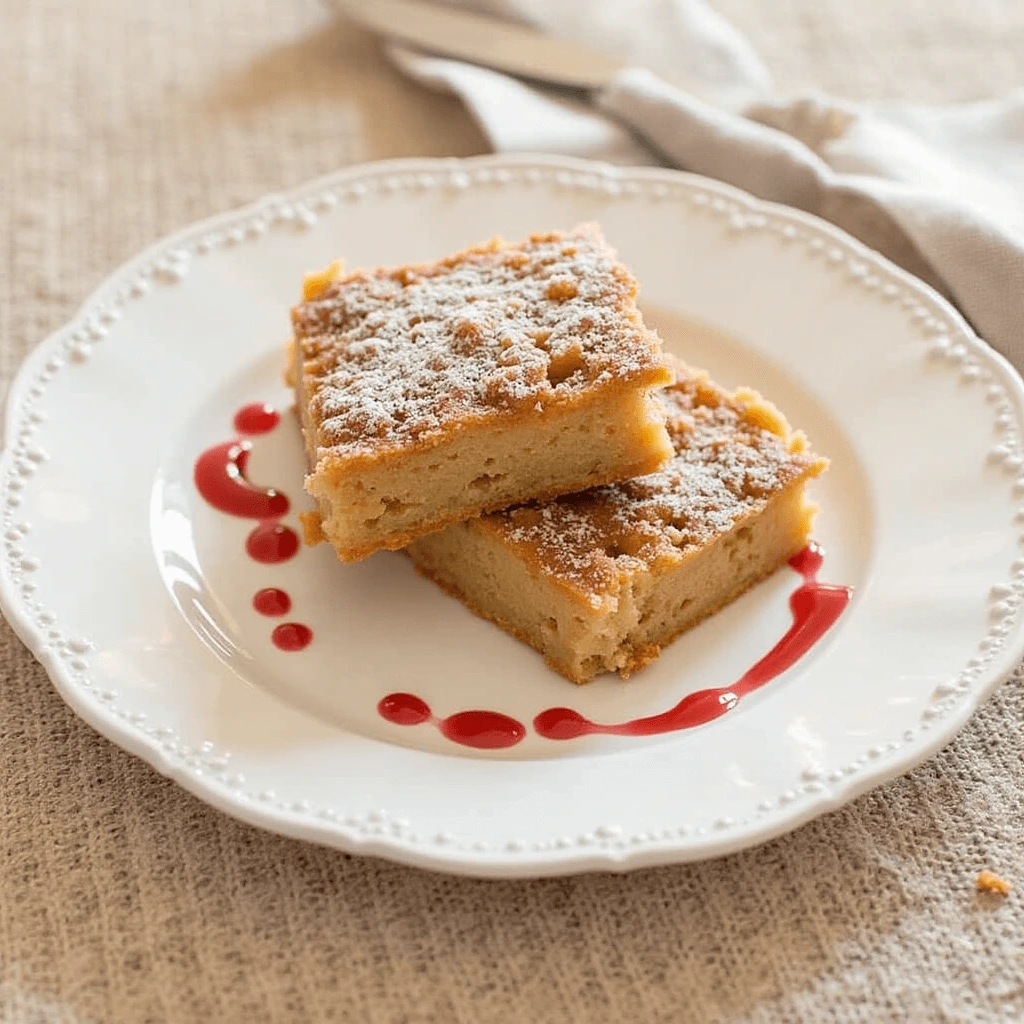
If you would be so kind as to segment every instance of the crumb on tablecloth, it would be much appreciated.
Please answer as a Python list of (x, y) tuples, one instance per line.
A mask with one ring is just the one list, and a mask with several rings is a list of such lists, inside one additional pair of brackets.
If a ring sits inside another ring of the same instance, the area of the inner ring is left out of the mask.
[(980, 872), (976, 879), (976, 885), (978, 890), (983, 892), (994, 893), (1000, 895), (1007, 895), (1013, 890), (1013, 884), (990, 870), (986, 869)]

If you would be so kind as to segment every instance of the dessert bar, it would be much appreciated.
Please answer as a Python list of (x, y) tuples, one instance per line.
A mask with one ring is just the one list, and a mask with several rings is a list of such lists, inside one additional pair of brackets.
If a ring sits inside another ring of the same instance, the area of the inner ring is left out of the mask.
[(753, 391), (726, 392), (705, 374), (675, 360), (676, 382), (660, 393), (675, 454), (660, 471), (543, 503), (531, 503), (462, 523), (414, 542), (408, 549), (418, 571), (479, 614), (535, 647), (554, 669), (578, 684), (606, 671), (626, 677), (657, 657), (661, 648), (772, 573), (806, 544), (815, 511), (804, 495), (805, 483), (825, 470), (828, 461), (812, 453), (803, 434), (792, 431), (782, 414)]
[(477, 515), (531, 499), (545, 499), (653, 471), (672, 455), (662, 405), (651, 392), (672, 379), (656, 335), (645, 327), (635, 302), (637, 283), (592, 224), (567, 233), (536, 234), (520, 244), (494, 240), (432, 263), (344, 273), (338, 263), (306, 279), (303, 302), (293, 309), (294, 340), (290, 376), (296, 388), (309, 468), (306, 485), (318, 508), (303, 519), (308, 542), (329, 540), (343, 561), (359, 560), (379, 549), (398, 549), (420, 536)]

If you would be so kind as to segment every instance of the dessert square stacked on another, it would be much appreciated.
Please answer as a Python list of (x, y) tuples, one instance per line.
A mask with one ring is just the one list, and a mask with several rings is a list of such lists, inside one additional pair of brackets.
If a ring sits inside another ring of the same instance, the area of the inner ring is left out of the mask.
[(327, 539), (345, 562), (359, 560), (379, 549), (400, 549), (419, 536), (458, 521), (527, 500), (549, 498), (651, 471), (672, 455), (662, 410), (651, 390), (672, 381), (656, 334), (646, 329), (635, 303), (637, 284), (593, 225), (586, 225), (570, 233), (535, 234), (519, 245), (493, 240), (436, 262), (343, 274), (338, 263), (307, 280), (303, 302), (293, 310), (293, 370), (310, 471), (305, 483), (318, 509), (304, 521), (308, 540)]
[(343, 561), (357, 561), (381, 549), (406, 548), (418, 570), (468, 607), (539, 650), (552, 668), (576, 684), (606, 671), (628, 676), (658, 656), (661, 648), (773, 572), (806, 544), (815, 510), (804, 497), (805, 484), (828, 466), (776, 409), (749, 388), (727, 393), (705, 374), (661, 353), (659, 338), (645, 327), (636, 303), (637, 283), (592, 224), (568, 233), (535, 234), (519, 245), (493, 240), (436, 262), (345, 274), (339, 262), (306, 280), (303, 302), (295, 308), (290, 376), (297, 395), (309, 470), (305, 483), (318, 508), (303, 516), (307, 542), (329, 541)]

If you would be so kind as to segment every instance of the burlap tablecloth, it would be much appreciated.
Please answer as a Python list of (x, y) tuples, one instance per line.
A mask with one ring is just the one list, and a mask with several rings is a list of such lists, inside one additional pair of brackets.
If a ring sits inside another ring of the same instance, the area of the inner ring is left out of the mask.
[[(4, 624), (0, 638), (0, 1016), (3, 1022), (281, 1021), (464, 1022), (690, 1021), (1024, 1021), (1024, 704), (1020, 679), (1005, 685), (950, 747), (916, 772), (777, 842), (717, 862), (637, 873), (524, 883), (469, 882), (347, 856), (259, 832), (216, 813), (92, 732), (64, 707), (41, 670)], [(456, 102), (417, 91), (385, 65), (373, 40), (333, 19), (315, 0), (0, 0), (0, 373), (5, 384), (26, 351), (64, 321), (104, 275), (150, 241), (197, 218), (352, 162), (400, 154), (473, 154), (484, 143)], [(1024, 85), (1024, 5), (1016, 0), (717, 0), (719, 8), (749, 33), (783, 84), (812, 83), (857, 98), (967, 99)], [(1020, 890), (994, 907), (973, 893), (974, 874), (988, 865), (1018, 881)]]

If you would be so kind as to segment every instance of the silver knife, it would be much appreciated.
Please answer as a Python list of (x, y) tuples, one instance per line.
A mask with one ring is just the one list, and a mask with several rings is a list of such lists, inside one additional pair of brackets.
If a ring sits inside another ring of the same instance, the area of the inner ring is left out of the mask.
[[(618, 72), (631, 64), (619, 58), (569, 41), (553, 38), (531, 29), (483, 15), (409, 0), (331, 0), (334, 7), (343, 15), (371, 30), (430, 52), (485, 66), (517, 76), (565, 87), (599, 89), (607, 85)], [(696, 80), (659, 72), (659, 76), (700, 97), (707, 89)]]

